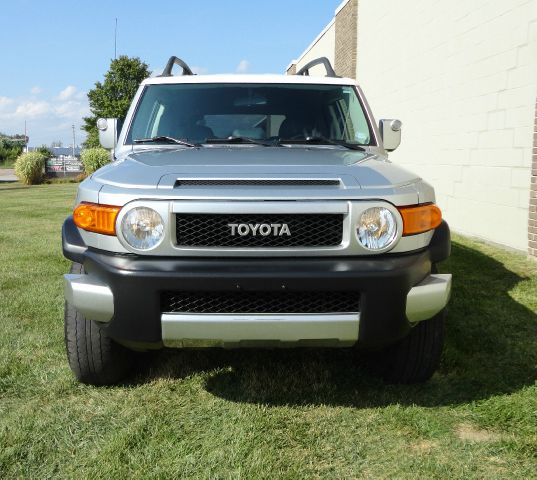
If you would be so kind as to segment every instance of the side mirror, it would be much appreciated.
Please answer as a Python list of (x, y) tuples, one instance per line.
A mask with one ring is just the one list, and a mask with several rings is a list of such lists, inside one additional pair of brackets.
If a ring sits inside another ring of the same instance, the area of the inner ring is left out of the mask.
[(389, 152), (393, 151), (400, 145), (401, 139), (401, 133), (402, 121), (395, 119), (382, 119), (379, 123), (379, 127), (381, 136), (383, 140), (383, 145), (385, 150)]
[(116, 145), (119, 131), (118, 119), (114, 118), (99, 118), (97, 121), (97, 125), (99, 136), (99, 141), (102, 147), (109, 149), (114, 149)]

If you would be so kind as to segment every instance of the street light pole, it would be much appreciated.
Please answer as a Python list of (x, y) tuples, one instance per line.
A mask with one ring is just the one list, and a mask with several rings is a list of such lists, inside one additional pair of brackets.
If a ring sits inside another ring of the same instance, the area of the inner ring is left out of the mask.
[(73, 138), (72, 155), (74, 158), (75, 156), (75, 141), (76, 143), (75, 136), (75, 126), (73, 123), (72, 128)]

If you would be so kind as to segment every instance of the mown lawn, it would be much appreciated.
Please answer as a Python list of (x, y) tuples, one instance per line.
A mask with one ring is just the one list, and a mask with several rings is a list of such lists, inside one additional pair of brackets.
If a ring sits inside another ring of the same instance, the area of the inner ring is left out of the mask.
[(350, 351), (167, 351), (144, 358), (138, 373), (124, 385), (111, 388), (92, 388), (75, 383), (64, 355), (62, 275), (70, 265), (61, 255), (60, 226), (73, 204), (76, 185), (50, 185), (30, 188), (14, 184), (0, 188), (0, 478), (311, 478), (537, 478), (537, 264), (520, 255), (458, 237), (453, 246), (453, 257), (441, 268), (454, 274), (454, 291), (448, 321), (447, 345), (441, 369), (428, 384), (420, 386), (387, 386), (367, 373)]

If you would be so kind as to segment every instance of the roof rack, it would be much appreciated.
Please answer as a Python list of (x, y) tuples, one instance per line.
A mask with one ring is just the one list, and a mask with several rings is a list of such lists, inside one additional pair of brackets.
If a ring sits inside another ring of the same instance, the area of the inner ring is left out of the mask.
[(181, 59), (175, 56), (171, 56), (167, 63), (167, 64), (162, 73), (159, 77), (167, 77), (172, 76), (172, 70), (175, 64), (182, 68), (182, 75), (195, 75), (187, 64)]
[(313, 60), (308, 63), (299, 70), (296, 74), (297, 75), (309, 76), (309, 70), (313, 67), (317, 65), (324, 65), (326, 72), (326, 77), (338, 77), (335, 72), (328, 58), (324, 57), (320, 57)]

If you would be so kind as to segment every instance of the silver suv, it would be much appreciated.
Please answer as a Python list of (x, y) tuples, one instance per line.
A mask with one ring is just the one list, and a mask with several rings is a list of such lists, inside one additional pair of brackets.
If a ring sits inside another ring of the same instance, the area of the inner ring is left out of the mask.
[[(65, 335), (69, 364), (80, 382), (99, 385), (116, 383), (127, 374), (135, 351), (202, 346), (259, 347), (315, 346), (357, 348), (363, 350), (386, 381), (404, 383), (427, 381), (438, 366), (443, 344), (445, 308), (450, 295), (451, 275), (437, 273), (436, 265), (450, 255), (450, 232), (435, 202), (434, 188), (414, 174), (389, 162), (386, 154), (400, 145), (401, 121), (382, 119), (377, 127), (363, 93), (353, 79), (337, 77), (327, 59), (313, 60), (295, 75), (194, 75), (185, 63), (173, 56), (161, 76), (143, 80), (120, 129), (119, 119), (98, 119), (101, 144), (113, 150), (113, 161), (80, 184), (73, 214), (66, 219), (62, 231), (64, 255), (73, 262), (71, 273), (65, 276)], [(327, 77), (310, 77), (309, 69), (318, 64), (325, 65)], [(182, 75), (171, 75), (174, 64), (182, 67)]]

